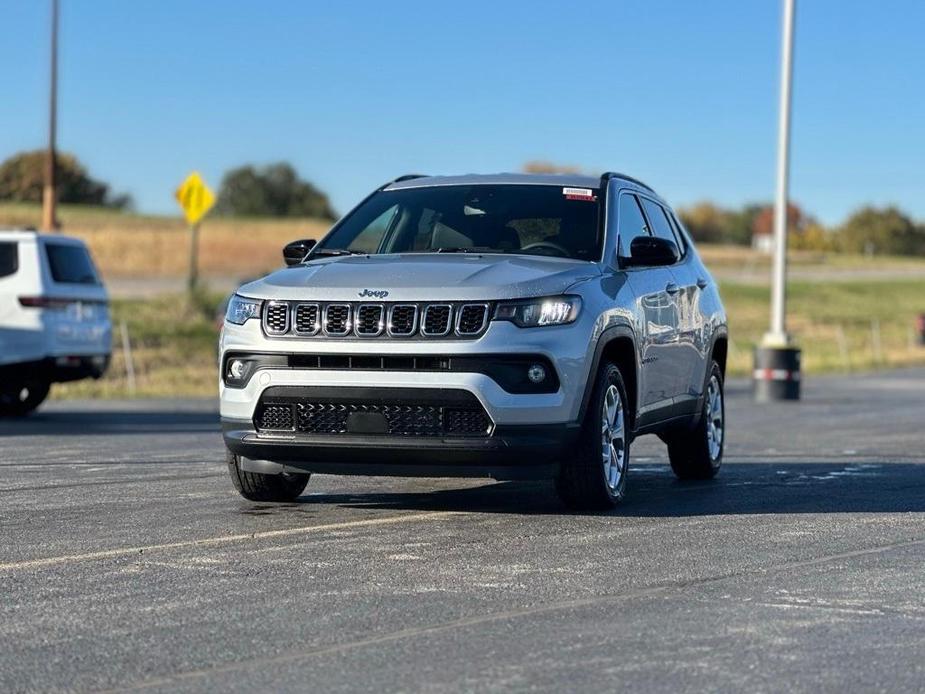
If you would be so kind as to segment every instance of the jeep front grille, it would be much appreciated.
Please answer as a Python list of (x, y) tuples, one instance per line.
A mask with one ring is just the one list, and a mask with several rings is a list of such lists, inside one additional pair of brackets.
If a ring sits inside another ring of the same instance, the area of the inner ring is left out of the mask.
[(492, 315), (492, 304), (486, 302), (472, 303), (392, 303), (326, 302), (268, 301), (264, 310), (262, 324), (265, 334), (270, 337), (301, 337), (406, 338), (477, 338), (487, 329)]
[(390, 307), (389, 314), (388, 332), (390, 336), (411, 336), (417, 331), (418, 312), (418, 307), (413, 304), (397, 304)]
[(266, 307), (264, 319), (264, 326), (267, 333), (273, 335), (281, 335), (287, 333), (289, 329), (289, 318), (290, 308), (288, 303), (284, 302), (269, 302)]
[(463, 335), (471, 335), (480, 333), (484, 327), (487, 319), (488, 307), (486, 304), (466, 304), (461, 307), (458, 312), (456, 328), (458, 334)]
[(316, 304), (297, 304), (295, 309), (294, 326), (295, 332), (300, 335), (314, 335), (318, 333), (320, 328), (320, 307)]
[(351, 310), (351, 306), (347, 304), (329, 304), (325, 310), (325, 320), (324, 325), (325, 333), (332, 336), (341, 336), (349, 333), (351, 327), (350, 322)]
[(384, 307), (380, 304), (365, 304), (359, 306), (356, 311), (355, 328), (356, 334), (362, 336), (378, 336), (383, 332), (384, 326)]
[(424, 312), (421, 331), (423, 335), (436, 337), (446, 335), (450, 332), (451, 322), (452, 306), (448, 304), (434, 304), (426, 306)]

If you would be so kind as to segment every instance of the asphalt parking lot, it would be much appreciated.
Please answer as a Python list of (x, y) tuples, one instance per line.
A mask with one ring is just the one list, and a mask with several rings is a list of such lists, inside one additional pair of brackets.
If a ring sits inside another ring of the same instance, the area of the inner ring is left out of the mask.
[(545, 484), (480, 481), (315, 477), (297, 504), (254, 504), (237, 497), (226, 474), (214, 402), (53, 402), (28, 420), (0, 422), (0, 690), (327, 691), (657, 690), (662, 691), (922, 691), (925, 676), (925, 370), (809, 380), (803, 403), (760, 406), (750, 403), (745, 382), (729, 385), (729, 444), (722, 475), (710, 483), (679, 483), (671, 474), (661, 443), (646, 437), (635, 444), (627, 502), (609, 515), (568, 515)]

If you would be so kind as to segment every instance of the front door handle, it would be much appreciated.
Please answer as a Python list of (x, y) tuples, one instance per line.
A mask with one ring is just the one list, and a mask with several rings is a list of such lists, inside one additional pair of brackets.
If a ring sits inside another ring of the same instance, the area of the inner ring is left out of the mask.
[(708, 284), (706, 280), (702, 278), (698, 278), (696, 283), (698, 287), (698, 288), (703, 289), (707, 288)]
[(672, 282), (667, 284), (665, 291), (669, 294), (672, 295), (679, 293), (680, 289), (678, 285)]

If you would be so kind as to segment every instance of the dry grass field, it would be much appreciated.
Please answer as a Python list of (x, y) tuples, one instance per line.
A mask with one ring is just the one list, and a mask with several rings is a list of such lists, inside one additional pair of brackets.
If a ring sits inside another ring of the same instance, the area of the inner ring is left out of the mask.
[[(62, 206), (59, 215), (64, 233), (84, 239), (91, 249), (97, 265), (105, 279), (184, 277), (188, 269), (189, 247), (189, 230), (181, 217), (147, 216), (82, 206)], [(239, 277), (260, 275), (281, 265), (281, 247), (289, 241), (301, 238), (318, 238), (328, 230), (329, 223), (311, 219), (235, 219), (208, 216), (200, 227), (200, 272), (203, 277)], [(40, 221), (40, 208), (32, 205), (0, 203), (0, 226), (37, 226)]]

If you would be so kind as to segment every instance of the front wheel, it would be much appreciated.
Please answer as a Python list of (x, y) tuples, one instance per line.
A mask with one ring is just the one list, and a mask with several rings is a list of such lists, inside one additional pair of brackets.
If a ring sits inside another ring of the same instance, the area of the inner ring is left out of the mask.
[(46, 381), (30, 381), (23, 384), (18, 384), (11, 387), (7, 386), (0, 389), (0, 416), (24, 416), (36, 409), (48, 396), (50, 388), (50, 383)]
[(245, 498), (252, 501), (273, 502), (287, 502), (295, 500), (304, 490), (310, 478), (310, 474), (294, 474), (290, 473), (274, 474), (265, 474), (249, 472), (241, 470), (240, 457), (230, 451), (226, 451), (226, 460), (232, 481), (238, 492)]
[(725, 413), (723, 376), (718, 364), (713, 362), (705, 394), (702, 412), (697, 425), (693, 430), (675, 433), (667, 438), (669, 457), (672, 469), (678, 478), (687, 480), (694, 479), (711, 479), (719, 472), (722, 462), (725, 439)]
[(615, 364), (605, 363), (600, 368), (582, 429), (579, 449), (573, 457), (563, 462), (556, 486), (561, 499), (569, 507), (576, 510), (605, 510), (614, 507), (625, 495), (630, 446), (629, 431), (630, 424), (628, 401), (622, 376)]

